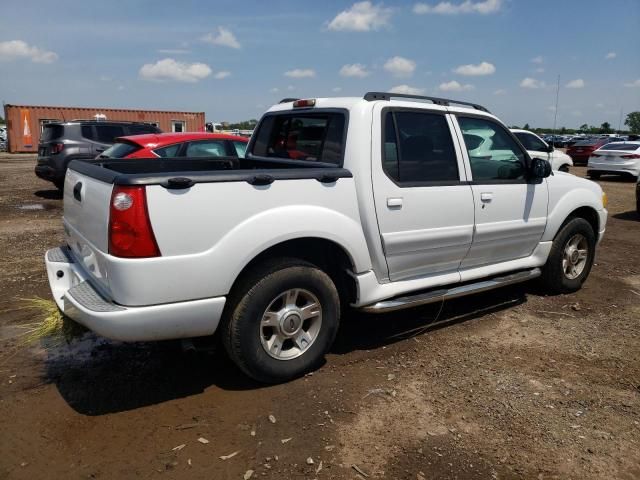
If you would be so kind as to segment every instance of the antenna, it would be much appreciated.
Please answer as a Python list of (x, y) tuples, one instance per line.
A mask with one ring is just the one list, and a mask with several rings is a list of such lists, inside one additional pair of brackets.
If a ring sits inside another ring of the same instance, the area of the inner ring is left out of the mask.
[(558, 75), (557, 85), (556, 98), (555, 109), (554, 114), (553, 133), (554, 137), (556, 133), (556, 126), (558, 109), (559, 99), (560, 78), (560, 75)]
[(63, 120), (63, 122), (67, 122), (66, 121), (63, 110), (61, 109), (59, 110)]
[(623, 113), (623, 108), (621, 105), (620, 112), (618, 128), (618, 130), (617, 131), (619, 135), (621, 133), (621, 129)]

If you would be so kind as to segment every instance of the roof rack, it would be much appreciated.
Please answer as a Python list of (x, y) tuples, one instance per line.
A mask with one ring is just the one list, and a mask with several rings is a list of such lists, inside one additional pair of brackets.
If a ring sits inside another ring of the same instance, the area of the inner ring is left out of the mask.
[(368, 101), (381, 100), (389, 100), (392, 98), (404, 98), (414, 100), (428, 100), (437, 105), (446, 106), (453, 104), (468, 106), (478, 110), (490, 113), (488, 109), (480, 105), (469, 102), (435, 97), (396, 93), (386, 92), (368, 92), (364, 95), (364, 99)]
[(282, 104), (283, 103), (287, 103), (299, 100), (299, 98), (284, 98), (278, 103)]

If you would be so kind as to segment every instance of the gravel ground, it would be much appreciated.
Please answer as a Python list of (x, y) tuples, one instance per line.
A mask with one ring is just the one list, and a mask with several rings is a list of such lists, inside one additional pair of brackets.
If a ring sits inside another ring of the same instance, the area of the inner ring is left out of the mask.
[[(24, 298), (49, 296), (42, 256), (46, 249), (61, 244), (61, 198), (51, 186), (33, 176), (34, 156), (0, 155), (0, 354), (0, 478), (137, 478), (242, 479), (252, 469), (252, 478), (355, 479), (511, 478), (640, 479), (640, 219), (634, 214), (634, 183), (607, 177), (600, 182), (609, 195), (610, 220), (590, 278), (579, 293), (548, 298), (534, 285), (523, 285), (432, 306), (379, 316), (350, 313), (344, 321), (336, 344), (320, 370), (285, 385), (263, 387), (244, 378), (220, 352), (186, 355), (173, 343), (123, 344), (88, 335), (70, 345), (19, 347), (20, 326), (35, 320), (35, 312), (24, 308)], [(574, 173), (584, 176), (585, 168), (576, 167)]]

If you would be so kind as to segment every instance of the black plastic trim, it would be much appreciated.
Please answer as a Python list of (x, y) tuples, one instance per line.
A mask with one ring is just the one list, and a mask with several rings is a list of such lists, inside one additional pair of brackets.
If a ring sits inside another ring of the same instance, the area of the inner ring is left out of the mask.
[(389, 92), (367, 92), (363, 98), (368, 101), (383, 100), (388, 101), (392, 98), (403, 98), (413, 100), (428, 100), (435, 104), (443, 106), (449, 106), (453, 104), (473, 107), (474, 109), (490, 113), (488, 109), (478, 104), (456, 100), (437, 97), (395, 93)]

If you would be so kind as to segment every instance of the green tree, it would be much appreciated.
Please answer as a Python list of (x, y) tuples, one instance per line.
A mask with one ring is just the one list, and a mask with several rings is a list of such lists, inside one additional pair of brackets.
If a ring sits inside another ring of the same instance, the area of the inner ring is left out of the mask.
[(640, 111), (636, 111), (628, 114), (627, 115), (626, 119), (624, 124), (629, 127), (630, 131), (637, 134), (640, 133)]
[(579, 130), (585, 132), (589, 130), (589, 128), (588, 124), (584, 123), (586, 124), (582, 124), (579, 128)]
[(613, 131), (609, 122), (603, 122), (600, 127), (599, 129), (599, 133), (603, 133), (605, 134), (612, 133)]
[(525, 130), (530, 130), (531, 128), (528, 123), (525, 123), (524, 127), (522, 128)]

